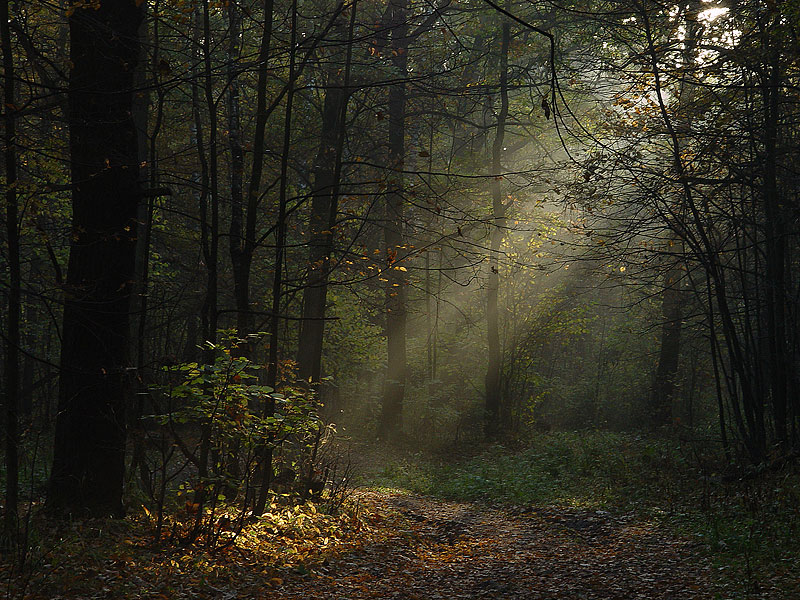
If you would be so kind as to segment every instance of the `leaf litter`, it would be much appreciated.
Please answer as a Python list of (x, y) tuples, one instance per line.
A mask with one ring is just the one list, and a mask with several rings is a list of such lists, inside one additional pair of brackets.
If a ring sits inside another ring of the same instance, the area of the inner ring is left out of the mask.
[(312, 505), (274, 508), (262, 519), (246, 527), (233, 544), (213, 553), (199, 546), (183, 547), (153, 542), (151, 524), (142, 516), (115, 521), (60, 524), (39, 539), (22, 573), (1, 562), (8, 597), (32, 600), (81, 599), (214, 599), (337, 600), (395, 599), (399, 600), (520, 599), (542, 600), (595, 599), (687, 600), (715, 598), (712, 569), (695, 543), (676, 537), (657, 524), (626, 515), (566, 507), (499, 508), (477, 503), (458, 503), (393, 492), (359, 491), (337, 515), (325, 514)]

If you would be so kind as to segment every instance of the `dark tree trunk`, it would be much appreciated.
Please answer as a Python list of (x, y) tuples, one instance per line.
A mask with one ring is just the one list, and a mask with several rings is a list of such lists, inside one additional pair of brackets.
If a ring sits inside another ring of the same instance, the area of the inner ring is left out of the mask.
[[(217, 105), (214, 95), (214, 72), (212, 66), (212, 53), (210, 17), (211, 8), (208, 0), (202, 2), (202, 49), (204, 80), (203, 90), (206, 108), (208, 112), (208, 193), (205, 197), (210, 199), (210, 203), (204, 202), (201, 208), (201, 224), (204, 231), (204, 255), (207, 272), (206, 293), (201, 315), (203, 330), (204, 342), (216, 342), (218, 323), (219, 209)], [(208, 365), (214, 361), (213, 351), (207, 349), (205, 360)]]
[(321, 377), (321, 365), (330, 261), (333, 245), (333, 231), (337, 217), (342, 151), (344, 143), (352, 44), (351, 45), (356, 9), (354, 2), (350, 14), (351, 18), (344, 72), (343, 77), (340, 65), (331, 58), (322, 117), (321, 140), (314, 166), (314, 183), (310, 221), (309, 258), (309, 270), (303, 298), (303, 319), (300, 332), (298, 352), (298, 376), (302, 381), (319, 382)]
[[(25, 307), (25, 322), (26, 326), (23, 338), (23, 347), (29, 352), (23, 355), (19, 411), (22, 421), (26, 423), (31, 419), (34, 403), (34, 391), (37, 386), (35, 382), (35, 369), (36, 361), (30, 353), (37, 342), (37, 334), (36, 327), (39, 317), (38, 305), (34, 302), (28, 302)], [(32, 263), (37, 262), (32, 259)]]
[(324, 321), (333, 237), (331, 229), (334, 223), (338, 205), (336, 173), (336, 147), (341, 126), (340, 117), (345, 94), (340, 82), (327, 90), (323, 109), (322, 138), (314, 166), (314, 185), (310, 221), (309, 260), (309, 271), (303, 295), (303, 319), (300, 333), (298, 353), (298, 375), (301, 380), (316, 382), (320, 381), (323, 334), (325, 325)]
[[(215, 349), (211, 346), (216, 343), (218, 326), (218, 285), (219, 215), (217, 104), (214, 97), (214, 73), (212, 68), (211, 19), (211, 8), (208, 0), (203, 0), (195, 14), (195, 36), (203, 41), (200, 45), (203, 65), (203, 92), (208, 118), (208, 151), (206, 155), (201, 134), (201, 121), (199, 109), (195, 112), (198, 146), (202, 165), (205, 160), (200, 212), (201, 236), (207, 275), (205, 296), (201, 310), (201, 326), (204, 345), (201, 359), (205, 365), (213, 365), (216, 358)], [(194, 502), (200, 506), (190, 538), (198, 535), (203, 516), (205, 503), (209, 497), (206, 481), (210, 473), (210, 461), (212, 426), (211, 416), (205, 416), (202, 425), (198, 449), (197, 476), (200, 485), (195, 488)]]
[[(683, 273), (680, 262), (679, 254), (668, 257), (672, 261), (665, 275), (664, 286), (662, 293), (662, 312), (664, 320), (662, 324), (661, 341), (658, 364), (650, 395), (651, 405), (651, 425), (656, 428), (672, 424), (674, 398), (681, 347), (682, 323), (682, 296), (680, 289)], [(681, 120), (683, 135), (675, 138), (674, 143), (680, 148), (690, 146), (692, 142), (691, 135), (694, 117), (693, 102), (695, 95), (695, 87), (688, 77), (680, 81), (678, 92), (678, 100), (683, 109), (674, 117)], [(696, 60), (695, 53), (700, 34), (697, 17), (700, 6), (699, 2), (693, 2), (686, 8), (685, 19), (686, 37), (682, 55), (683, 63), (688, 66), (694, 64)], [(670, 246), (681, 241), (678, 239), (670, 242)], [(691, 195), (685, 194), (687, 202), (691, 200)]]
[(14, 60), (10, 36), (8, 2), (3, 2), (0, 8), (0, 44), (3, 54), (3, 106), (6, 225), (9, 273), (8, 290), (8, 310), (5, 339), (5, 385), (3, 390), (5, 405), (5, 456), (6, 478), (4, 526), (5, 538), (13, 548), (17, 532), (19, 479), (18, 440), (18, 427), (20, 399), (20, 367), (21, 275), (18, 202), (17, 193), (16, 109)]
[[(231, 217), (229, 243), (230, 255), (233, 263), (242, 244), (243, 188), (244, 159), (240, 118), (240, 86), (237, 69), (241, 48), (241, 18), (237, 4), (232, 1), (227, 8), (229, 25), (228, 34), (229, 39), (227, 72), (228, 78), (227, 110), (228, 132), (228, 139), (230, 154)], [(226, 482), (223, 488), (224, 495), (231, 500), (237, 495), (241, 474), (239, 459), (240, 441), (236, 440), (231, 443), (231, 447), (226, 449), (222, 458)], [(240, 339), (246, 339), (252, 329), (252, 317), (249, 307), (249, 290), (244, 293), (245, 305), (237, 305), (237, 334)], [(244, 343), (235, 348), (234, 352), (240, 356), (251, 357), (250, 344)], [(241, 290), (234, 289), (234, 300), (242, 297)], [(242, 282), (242, 278), (234, 278), (234, 288)], [(249, 288), (249, 276), (243, 281)]]
[(234, 298), (237, 310), (237, 335), (244, 340), (252, 331), (252, 317), (249, 307), (249, 261), (246, 262), (248, 272), (244, 275), (241, 269), (245, 266), (244, 255), (246, 245), (243, 233), (244, 204), (243, 187), (244, 158), (240, 120), (240, 85), (236, 66), (240, 52), (241, 19), (236, 3), (228, 4), (229, 40), (227, 73), (228, 79), (227, 110), (228, 132), (228, 141), (230, 152), (231, 217), (230, 224), (229, 251), (234, 267)]
[(763, 205), (765, 226), (766, 270), (765, 292), (766, 298), (768, 359), (767, 366), (776, 440), (782, 451), (786, 452), (789, 438), (788, 397), (788, 376), (791, 362), (788, 349), (786, 325), (788, 289), (786, 282), (787, 233), (785, 224), (788, 219), (783, 210), (783, 200), (779, 192), (777, 172), (778, 166), (778, 127), (780, 119), (780, 90), (782, 81), (779, 51), (777, 47), (768, 48), (769, 55), (767, 72), (768, 77), (761, 87), (764, 109)]
[(405, 152), (405, 119), (408, 29), (407, 16), (409, 0), (390, 0), (392, 48), (392, 62), (396, 72), (397, 81), (389, 88), (388, 111), (389, 142), (387, 194), (386, 198), (384, 232), (386, 259), (386, 309), (387, 369), (382, 407), (378, 433), (381, 438), (389, 438), (401, 433), (403, 426), (403, 406), (406, 376), (406, 295), (406, 279), (401, 262), (404, 252), (403, 245), (404, 207), (403, 173)]
[(680, 265), (676, 261), (666, 273), (662, 299), (663, 320), (661, 335), (661, 344), (658, 364), (651, 394), (651, 418), (654, 428), (672, 424), (672, 409), (680, 356), (682, 325), (682, 296), (679, 288), (682, 276)]
[[(289, 155), (291, 150), (291, 131), (293, 104), (295, 92), (296, 62), (297, 0), (293, 0), (291, 8), (291, 23), (288, 90), (284, 118), (284, 130), (280, 177), (278, 221), (276, 225), (276, 235), (275, 258), (270, 321), (268, 362), (267, 369), (267, 385), (276, 390), (278, 383), (279, 337), (280, 313), (283, 285), (283, 265), (286, 246), (286, 222)], [(262, 452), (261, 461), (262, 476), (260, 492), (254, 507), (254, 514), (259, 515), (264, 512), (273, 474), (273, 461), (272, 433)], [(266, 419), (274, 417), (276, 405), (274, 396), (269, 396), (266, 401), (264, 415)]]
[(258, 74), (256, 94), (255, 131), (253, 143), (252, 164), (247, 192), (246, 206), (233, 204), (230, 231), (230, 250), (234, 288), (234, 296), (237, 313), (237, 331), (239, 337), (245, 339), (248, 334), (254, 333), (253, 318), (250, 306), (250, 278), (252, 261), (256, 246), (256, 225), (265, 149), (265, 132), (268, 115), (266, 102), (267, 90), (268, 62), (271, 42), (272, 26), (273, 0), (264, 0), (263, 7), (264, 15), (264, 23), (258, 57)]
[(126, 433), (124, 416), (130, 303), (134, 277), (136, 214), (140, 193), (136, 130), (132, 116), (133, 77), (138, 57), (138, 29), (142, 13), (135, 0), (106, 0), (95, 8), (77, 8), (69, 18), (71, 47), (70, 52), (69, 113), (73, 219), (69, 264), (65, 289), (59, 403), (48, 505), (54, 514), (81, 516), (123, 516), (122, 500)]
[[(132, 336), (132, 346), (136, 359), (136, 384), (130, 387), (135, 394), (130, 398), (129, 425), (129, 436), (132, 442), (131, 470), (138, 471), (142, 482), (148, 490), (151, 473), (147, 465), (145, 447), (145, 436), (142, 419), (148, 387), (143, 375), (145, 360), (145, 334), (147, 323), (147, 299), (149, 268), (149, 252), (153, 205), (153, 197), (141, 197), (137, 211), (137, 225), (135, 269), (136, 286), (131, 303), (132, 314), (136, 317), (135, 335)], [(150, 70), (144, 55), (138, 63), (134, 78), (134, 85), (138, 91), (134, 94), (132, 102), (132, 115), (137, 132), (138, 161), (140, 166), (148, 165), (149, 171), (153, 169), (152, 158), (149, 151), (148, 134), (150, 110), (149, 78)], [(146, 14), (139, 28), (140, 48), (150, 47)], [(143, 187), (147, 186), (147, 174), (144, 168), (139, 170)], [(157, 43), (153, 42), (153, 55), (157, 57)], [(157, 2), (153, 9), (158, 10)]]
[(491, 185), (493, 225), (491, 232), (489, 266), (487, 289), (487, 320), (488, 362), (485, 380), (485, 435), (487, 439), (496, 439), (504, 427), (501, 417), (501, 353), (499, 329), (499, 315), (498, 300), (500, 279), (499, 274), (499, 255), (504, 233), (506, 208), (503, 202), (501, 186), (502, 172), (501, 160), (508, 108), (508, 53), (510, 42), (510, 24), (506, 21), (502, 24), (500, 66), (500, 80), (499, 85), (501, 105), (497, 116), (496, 131), (492, 148)]

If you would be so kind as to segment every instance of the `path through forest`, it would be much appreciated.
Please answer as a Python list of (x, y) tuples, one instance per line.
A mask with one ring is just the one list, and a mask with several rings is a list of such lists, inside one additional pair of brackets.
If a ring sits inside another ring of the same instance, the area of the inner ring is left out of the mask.
[(381, 502), (404, 515), (403, 526), (392, 539), (334, 558), (304, 577), (289, 577), (273, 596), (282, 599), (307, 598), (343, 600), (377, 598), (408, 600), (469, 599), (660, 599), (679, 600), (711, 597), (710, 570), (689, 541), (678, 539), (658, 526), (627, 516), (613, 516), (606, 512), (561, 507), (504, 510), (471, 503), (446, 502), (415, 496), (391, 494), (382, 497)]

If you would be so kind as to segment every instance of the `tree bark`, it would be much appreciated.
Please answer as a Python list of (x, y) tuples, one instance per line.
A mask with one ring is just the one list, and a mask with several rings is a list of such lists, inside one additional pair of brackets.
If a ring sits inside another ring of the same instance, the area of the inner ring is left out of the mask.
[(388, 135), (389, 141), (387, 186), (384, 224), (386, 296), (387, 369), (378, 436), (385, 439), (396, 436), (403, 430), (403, 406), (407, 366), (406, 347), (407, 296), (406, 281), (401, 262), (405, 251), (403, 246), (404, 210), (404, 184), (402, 171), (405, 157), (405, 115), (407, 70), (408, 0), (390, 0), (392, 48), (392, 63), (395, 70), (396, 82), (390, 86), (388, 104)]
[[(662, 313), (665, 320), (662, 324), (661, 341), (658, 364), (650, 395), (651, 407), (651, 425), (656, 428), (669, 425), (673, 422), (673, 405), (680, 358), (682, 330), (682, 295), (679, 288), (683, 276), (680, 253), (669, 257), (671, 263), (665, 275), (662, 297)], [(699, 2), (693, 2), (686, 8), (685, 21), (686, 34), (682, 54), (683, 63), (688, 68), (696, 62), (695, 53), (699, 42), (700, 30), (697, 15), (701, 7)], [(694, 114), (692, 105), (695, 95), (695, 86), (684, 77), (680, 82), (678, 92), (679, 108), (676, 117), (681, 119), (684, 131), (688, 134), (692, 132)], [(692, 139), (676, 138), (674, 142), (682, 148), (689, 146)], [(670, 240), (670, 246), (679, 243), (684, 244), (678, 240)]]
[(789, 443), (788, 378), (791, 363), (787, 341), (786, 324), (788, 288), (786, 284), (786, 258), (788, 254), (786, 224), (788, 219), (783, 210), (783, 200), (779, 192), (777, 171), (779, 162), (778, 151), (778, 128), (780, 120), (780, 93), (782, 81), (779, 49), (773, 40), (768, 48), (767, 70), (761, 91), (764, 105), (763, 210), (765, 229), (765, 260), (766, 270), (765, 293), (766, 297), (768, 362), (767, 368), (776, 440), (782, 452), (786, 451)]
[[(280, 310), (283, 286), (283, 265), (286, 246), (286, 223), (288, 176), (288, 163), (291, 146), (291, 130), (293, 107), (295, 93), (296, 63), (297, 0), (293, 0), (291, 7), (291, 23), (288, 88), (284, 118), (284, 132), (280, 176), (278, 216), (276, 227), (276, 236), (275, 257), (269, 337), (269, 346), (267, 372), (267, 385), (276, 390), (278, 383), (279, 340)], [(261, 458), (262, 477), (260, 490), (254, 510), (254, 514), (263, 515), (273, 475), (273, 439), (269, 439), (264, 447)], [(274, 416), (276, 406), (274, 397), (270, 395), (266, 400), (264, 418), (268, 419)], [(270, 432), (269, 437), (274, 438)]]
[(357, 6), (354, 2), (350, 10), (350, 23), (344, 71), (343, 76), (340, 65), (330, 57), (322, 118), (321, 139), (314, 166), (314, 183), (309, 230), (309, 268), (303, 298), (303, 313), (298, 350), (298, 375), (301, 380), (316, 383), (321, 380), (321, 366), (330, 262), (333, 246), (333, 231), (337, 218), (342, 154), (345, 136), (345, 124), (349, 94), (349, 76), (351, 63), (353, 31)]
[(682, 276), (681, 268), (676, 258), (672, 258), (673, 263), (665, 275), (664, 288), (662, 295), (662, 308), (664, 320), (662, 325), (661, 342), (658, 365), (651, 394), (651, 418), (654, 428), (672, 424), (672, 407), (679, 364), (682, 328), (682, 295), (679, 289)]
[[(204, 342), (216, 342), (218, 323), (218, 274), (219, 252), (219, 216), (218, 151), (217, 104), (214, 98), (210, 17), (211, 10), (208, 0), (202, 2), (202, 51), (204, 75), (203, 93), (209, 119), (208, 148), (208, 197), (211, 204), (201, 206), (201, 219), (204, 231), (204, 251), (207, 273), (207, 283), (205, 299), (202, 310), (202, 318)], [(208, 350), (206, 358), (206, 362), (213, 361), (213, 351)]]
[(499, 329), (499, 311), (498, 302), (500, 278), (499, 273), (499, 254), (504, 235), (506, 206), (503, 202), (501, 185), (502, 175), (501, 159), (508, 111), (508, 54), (510, 42), (510, 24), (507, 20), (502, 23), (501, 39), (499, 91), (501, 103), (497, 118), (495, 138), (492, 145), (491, 180), (492, 211), (493, 225), (491, 232), (488, 281), (487, 286), (487, 320), (488, 362), (485, 380), (485, 406), (484, 429), (486, 438), (490, 440), (495, 439), (500, 435), (505, 425), (501, 417), (502, 408), (501, 387), (501, 351)]
[[(268, 115), (266, 102), (267, 98), (267, 69), (271, 44), (272, 26), (273, 0), (263, 0), (264, 23), (258, 57), (258, 75), (256, 87), (255, 131), (253, 143), (252, 164), (247, 191), (246, 206), (233, 204), (230, 231), (230, 250), (234, 288), (234, 296), (237, 313), (237, 333), (239, 338), (246, 339), (249, 334), (254, 333), (253, 317), (250, 306), (250, 278), (252, 261), (256, 246), (256, 225), (265, 150), (265, 132)], [(251, 350), (248, 344), (246, 350)]]
[(15, 544), (18, 530), (19, 462), (18, 455), (19, 434), (18, 427), (20, 399), (21, 289), (20, 236), (17, 190), (17, 171), (15, 69), (10, 33), (8, 3), (4, 1), (0, 7), (0, 44), (3, 54), (3, 106), (6, 225), (9, 273), (8, 306), (5, 341), (5, 385), (3, 390), (5, 405), (5, 455), (6, 477), (4, 524), (4, 538), (12, 548)]
[(229, 26), (228, 33), (229, 39), (227, 72), (228, 82), (227, 105), (228, 141), (230, 158), (231, 213), (229, 243), (229, 250), (234, 270), (234, 298), (237, 310), (237, 333), (239, 338), (244, 339), (252, 332), (252, 316), (249, 309), (249, 261), (247, 265), (248, 274), (242, 273), (245, 244), (243, 234), (244, 201), (243, 188), (244, 157), (242, 143), (242, 134), (240, 122), (240, 85), (236, 66), (240, 52), (241, 18), (236, 3), (230, 3), (227, 8)]
[(72, 235), (64, 305), (59, 403), (48, 505), (53, 513), (63, 516), (123, 516), (122, 499), (126, 432), (124, 415), (130, 304), (134, 277), (136, 215), (140, 192), (136, 131), (132, 116), (133, 79), (139, 51), (138, 28), (143, 12), (134, 0), (106, 0), (96, 7), (77, 7), (69, 18), (71, 70), (68, 93), (72, 187)]

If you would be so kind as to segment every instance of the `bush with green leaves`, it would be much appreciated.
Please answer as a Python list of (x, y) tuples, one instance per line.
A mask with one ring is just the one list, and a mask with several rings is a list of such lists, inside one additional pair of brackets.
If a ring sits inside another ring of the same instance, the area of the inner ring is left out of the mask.
[(170, 446), (178, 449), (180, 459), (172, 453), (162, 454), (165, 463), (160, 466), (161, 494), (153, 498), (158, 515), (159, 530), (162, 522), (164, 505), (171, 490), (183, 504), (176, 507), (196, 516), (196, 530), (204, 523), (207, 535), (215, 522), (215, 514), (223, 505), (229, 508), (236, 505), (237, 516), (242, 517), (257, 496), (258, 488), (272, 479), (265, 471), (273, 469), (272, 458), (275, 451), (290, 442), (293, 447), (312, 445), (322, 426), (313, 390), (283, 382), (275, 389), (262, 383), (263, 367), (239, 352), (240, 341), (230, 336), (221, 344), (206, 343), (205, 356), (214, 358), (203, 363), (189, 362), (164, 367), (167, 383), (158, 390), (162, 403), (151, 418), (171, 440)]

